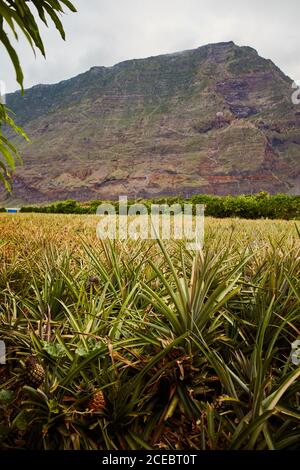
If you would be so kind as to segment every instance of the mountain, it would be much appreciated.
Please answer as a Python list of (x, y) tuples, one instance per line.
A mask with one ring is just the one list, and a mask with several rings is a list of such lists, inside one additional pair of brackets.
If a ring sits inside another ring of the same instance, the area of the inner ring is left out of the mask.
[[(270, 60), (262, 59), (252, 47), (240, 47), (231, 42), (208, 45), (183, 52), (123, 62), (112, 67), (94, 67), (77, 77), (52, 85), (39, 85), (26, 90), (24, 97), (18, 92), (7, 95), (7, 105), (14, 111), (16, 123), (24, 127), (31, 139), (31, 145), (15, 139), (23, 155), (24, 165), (18, 168), (14, 178), (12, 201), (26, 203), (51, 201), (71, 198), (80, 200), (116, 198), (120, 195), (151, 197), (163, 195), (190, 195), (198, 193), (230, 194), (251, 193), (263, 190), (272, 193), (282, 192), (296, 194), (300, 193), (300, 107), (292, 103), (292, 81)], [(5, 201), (6, 195), (2, 191), (0, 200)]]

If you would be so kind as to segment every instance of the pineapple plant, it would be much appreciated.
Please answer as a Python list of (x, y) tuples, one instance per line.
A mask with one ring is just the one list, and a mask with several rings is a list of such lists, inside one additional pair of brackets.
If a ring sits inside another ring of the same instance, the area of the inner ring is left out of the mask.
[[(9, 219), (10, 224), (18, 222), (23, 228), (10, 237), (22, 249), (16, 265), (0, 263), (2, 277), (0, 311), (0, 335), (10, 347), (7, 365), (0, 365), (0, 428), (10, 432), (0, 437), (0, 447), (55, 450), (81, 448), (86, 450), (135, 449), (195, 450), (252, 449), (291, 449), (299, 445), (299, 428), (300, 370), (290, 359), (290, 346), (299, 332), (299, 245), (294, 225), (268, 221), (244, 222), (208, 221), (205, 250), (196, 259), (179, 244), (161, 245), (135, 242), (95, 245), (92, 238), (82, 247), (75, 238), (81, 230), (81, 217), (69, 219), (67, 224), (74, 224), (74, 237), (67, 240), (57, 232), (55, 246), (45, 241), (45, 246), (40, 251), (40, 235), (46, 240), (56, 218), (52, 215), (41, 230), (26, 232), (27, 227), (21, 219)], [(20, 269), (25, 273), (30, 262), (34, 264), (32, 275), (25, 277), (16, 290), (4, 288)], [(262, 249), (257, 253), (249, 244), (257, 235), (252, 233), (254, 223), (261, 232)], [(41, 311), (47, 312), (46, 321), (52, 336), (40, 335)], [(71, 243), (73, 250), (65, 255), (63, 248)], [(44, 224), (42, 219), (38, 218), (31, 223)], [(57, 219), (58, 229), (65, 222)], [(38, 351), (45, 351), (43, 362)], [(230, 236), (234, 226), (236, 237)], [(270, 244), (263, 233), (270, 235)], [(47, 384), (43, 386), (47, 369)], [(24, 359), (20, 368), (20, 357)]]

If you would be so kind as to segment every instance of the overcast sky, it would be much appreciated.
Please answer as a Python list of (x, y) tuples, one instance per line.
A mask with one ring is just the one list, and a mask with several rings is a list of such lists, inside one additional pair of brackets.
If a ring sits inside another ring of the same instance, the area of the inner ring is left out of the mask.
[[(194, 48), (210, 43), (233, 40), (236, 44), (252, 46), (265, 58), (269, 58), (294, 80), (300, 79), (300, 0), (124, 0), (72, 0), (79, 13), (64, 15), (63, 20), (67, 36), (66, 42), (62, 41), (53, 26), (49, 29), (41, 27), (47, 54), (46, 60), (39, 55), (35, 58), (30, 48), (23, 39), (17, 46), (25, 76), (25, 84), (26, 88), (39, 83), (53, 83), (72, 77), (96, 65), (110, 66), (127, 59), (144, 57)], [(0, 49), (1, 64), (0, 79), (6, 82), (7, 91), (12, 91), (18, 88), (12, 68), (4, 50)]]

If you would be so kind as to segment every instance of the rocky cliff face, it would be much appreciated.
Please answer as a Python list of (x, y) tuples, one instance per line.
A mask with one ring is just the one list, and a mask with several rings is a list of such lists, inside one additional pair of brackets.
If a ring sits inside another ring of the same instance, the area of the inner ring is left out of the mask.
[[(55, 85), (40, 85), (27, 90), (22, 98), (19, 92), (8, 95), (7, 104), (16, 113), (16, 121), (25, 128), (32, 141), (30, 145), (18, 141), (24, 160), (24, 166), (18, 169), (13, 184), (13, 201), (27, 203), (73, 198), (80, 200), (117, 198), (121, 193), (129, 196), (152, 197), (160, 195), (191, 195), (197, 193), (234, 194), (262, 191), (300, 193), (300, 107), (291, 103), (292, 83), (270, 60), (263, 59), (251, 47), (238, 47), (232, 42), (207, 45), (194, 50), (144, 59), (127, 61), (109, 68), (95, 67), (83, 74)], [(3, 192), (0, 199), (7, 198)]]

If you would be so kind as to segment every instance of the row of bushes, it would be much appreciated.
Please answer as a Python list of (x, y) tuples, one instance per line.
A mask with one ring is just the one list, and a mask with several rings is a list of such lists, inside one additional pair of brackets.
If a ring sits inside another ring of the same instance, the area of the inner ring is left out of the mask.
[[(272, 195), (262, 192), (255, 195), (225, 196), (203, 195), (196, 195), (188, 199), (184, 199), (180, 197), (171, 197), (149, 200), (128, 200), (128, 207), (135, 203), (140, 203), (145, 205), (149, 213), (152, 204), (157, 204), (161, 205), (166, 204), (170, 206), (177, 203), (183, 204), (188, 203), (193, 204), (194, 208), (196, 204), (206, 204), (205, 214), (209, 216), (222, 218), (227, 217), (237, 217), (251, 219), (263, 218), (280, 219), (300, 219), (300, 196), (291, 196), (283, 194)], [(95, 214), (98, 206), (104, 201), (93, 201), (82, 203), (72, 200), (69, 200), (42, 206), (30, 206), (22, 207), (21, 212), (55, 213), (68, 214)], [(119, 201), (113, 201), (111, 203), (115, 208), (117, 214), (119, 210)]]
[(224, 217), (238, 217), (250, 219), (264, 218), (279, 219), (300, 219), (300, 196), (290, 196), (283, 194), (279, 194), (271, 196), (266, 193), (260, 193), (255, 195), (228, 196), (224, 197), (198, 195), (191, 198), (193, 204), (206, 204), (206, 215), (223, 218)]

